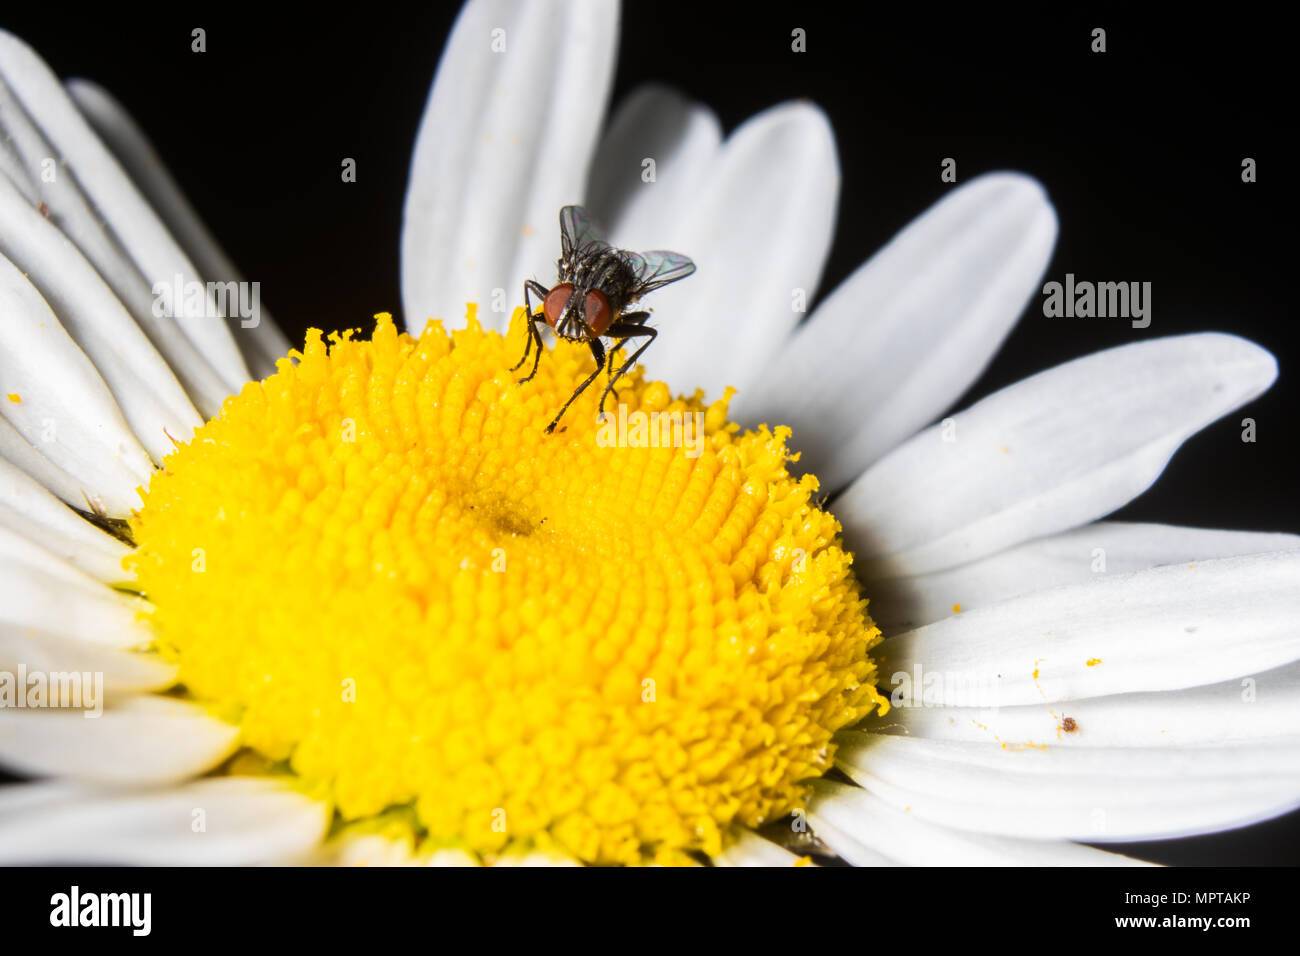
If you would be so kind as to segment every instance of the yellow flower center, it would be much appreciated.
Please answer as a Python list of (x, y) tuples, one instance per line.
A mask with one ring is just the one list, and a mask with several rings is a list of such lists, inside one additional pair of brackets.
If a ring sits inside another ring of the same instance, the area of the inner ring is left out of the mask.
[(622, 381), (611, 419), (596, 420), (603, 376), (571, 407), (553, 435), (543, 428), (594, 366), (587, 348), (562, 342), (544, 353), (537, 377), (520, 387), (511, 371), (525, 344), (521, 309), (508, 336), (482, 331), (471, 310), (468, 328), (448, 334), (434, 321), (418, 340), (397, 332), (388, 314), (379, 315), (372, 341), (310, 331), (304, 349), (263, 383), (250, 383), (164, 463), (131, 526), (138, 549), (129, 560), (154, 609), (150, 617), (161, 653), (176, 661), (185, 692), (240, 723), (243, 745), (287, 767), (331, 801), (345, 823), (405, 807), (428, 846), (456, 846), (487, 856), (509, 847), (550, 845), (589, 862), (634, 862), (685, 851), (719, 852), (729, 827), (772, 821), (802, 805), (807, 781), (831, 768), (834, 732), (881, 707), (869, 650), (880, 639), (856, 586), (835, 518), (812, 502), (817, 479), (788, 475), (787, 428), (742, 434), (726, 420), (726, 398), (705, 408), (700, 397), (671, 401), (667, 387), (635, 373)]

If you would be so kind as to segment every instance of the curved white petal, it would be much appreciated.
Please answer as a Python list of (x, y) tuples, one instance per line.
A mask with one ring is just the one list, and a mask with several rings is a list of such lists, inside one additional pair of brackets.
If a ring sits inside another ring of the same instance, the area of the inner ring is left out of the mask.
[[(1062, 746), (1095, 747), (1168, 747), (1262, 741), (1294, 732), (1300, 725), (1300, 663), (1294, 663), (1250, 676), (1182, 690), (1139, 692), (1060, 702), (997, 707), (932, 705), (920, 700), (909, 707), (904, 703), (905, 686), (900, 678), (881, 690), (897, 696), (898, 703), (884, 717), (873, 717), (860, 725), (861, 729), (910, 737), (972, 742), (991, 742), (1015, 747)], [(948, 673), (938, 670), (938, 680)], [(920, 675), (923, 684), (928, 670)]]
[(1037, 592), (943, 620), (884, 641), (874, 652), (881, 675), (916, 674), (919, 667), (941, 677), (936, 686), (923, 688), (927, 699), (937, 703), (986, 707), (1069, 700), (1128, 692), (1180, 689), (1258, 673), (1300, 659), (1300, 630), (1293, 625), (1300, 613), (1300, 549), (1155, 568)]
[(1179, 445), (1195, 431), (1262, 393), (1276, 377), (1276, 360), (1267, 351), (1237, 336), (1206, 333), (1164, 338), (1103, 351), (1053, 368), (1002, 390), (909, 440), (859, 477), (834, 505), (864, 579), (923, 573), (968, 562), (1029, 539), (1074, 527), (1114, 511), (1150, 486)]
[(870, 616), (888, 635), (950, 617), (958, 606), (962, 613), (1017, 596), (1065, 584), (1079, 584), (1098, 579), (1102, 575), (1134, 571), (1159, 566), (1256, 553), (1300, 548), (1300, 535), (1228, 531), (1143, 523), (1097, 522), (1057, 535), (1036, 539), (976, 561), (927, 574), (867, 582), (866, 590), (870, 597)]
[[(0, 176), (12, 183), (34, 207), (41, 202), (40, 194), (16, 147), (12, 134), (8, 132), (9, 117), (5, 116), (0, 122), (0, 153)], [(0, 109), (8, 105), (7, 113), (15, 112), (12, 108), (13, 100), (6, 86), (0, 81)]]
[(187, 442), (202, 421), (177, 378), (139, 326), (73, 244), (49, 220), (29, 204), (8, 182), (0, 179), (0, 219), (9, 227), (0, 239), (0, 250), (36, 287), (69, 334), (99, 371), (138, 440), (156, 461), (173, 451), (173, 440)]
[(810, 802), (809, 817), (817, 834), (834, 849), (846, 834), (856, 846), (870, 847), (899, 863), (917, 866), (1137, 866), (1152, 865), (1136, 859), (1064, 841), (1027, 840), (958, 831), (932, 823), (894, 807), (864, 789), (826, 780), (814, 781), (814, 797)]
[[(8, 235), (3, 251), (17, 262), (33, 256), (33, 249), (47, 252), (36, 261), (54, 261), (35, 280), (61, 316), (66, 300), (112, 299), (106, 315), (97, 317), (104, 307), (90, 307), (84, 320), (75, 313), (63, 317), (72, 326), (87, 325), (111, 342), (114, 336), (105, 333), (103, 325), (121, 324), (124, 312), (133, 328), (127, 333), (129, 342), (145, 337), (172, 367), (156, 370), (157, 355), (152, 356), (146, 380), (162, 398), (176, 391), (175, 370), (190, 395), (206, 411), (213, 411), (230, 391), (170, 314), (154, 315), (154, 293), (111, 229), (80, 188), (74, 170), (52, 166), (57, 151), (14, 98), (8, 87), (0, 80), (0, 130), (6, 139), (0, 146), (8, 173), (6, 202), (18, 206), (26, 224)], [(83, 274), (88, 270), (95, 276), (89, 281), (78, 275), (64, 275), (61, 260), (72, 260), (71, 268)], [(128, 394), (133, 385), (110, 379), (110, 383)], [(32, 237), (25, 235), (34, 228), (32, 216), (39, 216), (41, 228)], [(59, 242), (41, 241), (49, 231), (57, 234)], [(189, 405), (189, 398), (171, 399), (179, 407)], [(83, 341), (93, 360), (103, 359)], [(13, 220), (18, 215), (10, 209), (2, 218)], [(72, 329), (79, 342), (87, 337)]]
[(28, 776), (57, 776), (91, 782), (143, 786), (177, 783), (202, 774), (232, 754), (239, 740), (239, 727), (211, 717), (202, 708), (182, 701), (159, 697), (138, 697), (105, 709), (92, 680), (89, 685), (65, 677), (64, 685), (77, 687), (76, 701), (82, 709), (32, 709), (0, 708), (0, 765)]
[(763, 365), (785, 342), (802, 313), (796, 310), (799, 296), (810, 300), (818, 284), (833, 236), (840, 178), (833, 133), (822, 110), (804, 101), (776, 105), (748, 120), (727, 138), (703, 180), (694, 189), (694, 203), (654, 246), (681, 252), (696, 261), (697, 273), (649, 295), (644, 305), (652, 310), (658, 338), (647, 358), (648, 375), (687, 395), (702, 386), (714, 398), (729, 384), (743, 391), (755, 383)]
[(31, 631), (118, 648), (144, 647), (152, 640), (150, 633), (136, 615), (149, 606), (143, 600), (113, 590), (23, 537), (5, 528), (0, 528), (0, 634)]
[(54, 634), (43, 633), (20, 627), (9, 627), (0, 622), (0, 670), (16, 675), (21, 667), (30, 675), (37, 672), (45, 674), (78, 672), (83, 674), (102, 675), (104, 699), (113, 702), (135, 695), (165, 690), (174, 684), (178, 666), (154, 656)]
[(0, 359), (0, 413), (25, 441), (78, 482), (87, 502), (97, 505), (111, 516), (123, 517), (142, 504), (137, 487), (147, 484), (153, 465), (136, 439), (104, 381), (25, 276), (5, 258), (0, 255), (0, 313), (6, 317)]
[(15, 785), (0, 785), (0, 822), (9, 816), (75, 797), (85, 791), (84, 785), (76, 784), (66, 781), (40, 781)]
[(826, 490), (844, 486), (884, 453), (935, 419), (979, 377), (1033, 295), (1050, 258), (1057, 234), (1057, 216), (1040, 183), (1015, 172), (983, 175), (956, 189), (915, 220), (836, 289), (761, 372), (763, 387), (739, 394), (733, 413), (744, 421), (791, 425), (795, 447), (805, 454), (800, 466), (817, 474)]
[(751, 831), (745, 830), (740, 833), (735, 841), (713, 859), (714, 865), (730, 867), (785, 867), (798, 865), (803, 858), (796, 854)]
[(130, 549), (125, 543), (113, 537), (82, 518), (17, 466), (0, 457), (0, 525), (42, 546), (56, 556), (89, 575), (109, 584), (126, 581), (130, 576), (123, 568), (121, 562)]
[[(720, 122), (712, 111), (673, 89), (650, 83), (633, 91), (616, 110), (593, 160), (586, 205), (595, 218), (609, 229), (610, 241), (617, 247), (638, 250), (665, 247), (700, 196), (722, 139)], [(654, 160), (653, 178), (649, 178), (646, 160)]]
[(86, 787), (36, 785), (34, 794), (11, 794), (30, 785), (0, 787), (0, 863), (171, 865), (240, 865), (295, 862), (310, 852), (322, 840), (329, 822), (328, 808), (271, 778), (217, 777), (157, 791), (122, 792)]
[[(111, 240), (125, 252), (150, 289), (157, 283), (171, 285), (178, 276), (182, 283), (198, 281), (197, 272), (144, 198), (83, 117), (53, 72), (30, 47), (11, 34), (0, 30), (0, 77), (27, 118), (39, 129), (41, 135), (53, 148), (53, 159), (64, 174), (49, 182), (38, 174), (32, 180), (56, 217), (70, 217), (60, 224), (117, 291), (116, 264), (90, 251), (91, 229), (73, 232), (82, 192), (94, 208), (94, 217), (111, 228)], [(177, 320), (187, 336), (222, 378), (229, 390), (237, 390), (250, 376), (225, 321), (209, 317), (217, 308), (209, 295), (201, 315), (179, 314)], [(40, 165), (42, 156), (25, 156), (26, 165)]]
[[(243, 276), (221, 248), (185, 196), (140, 128), (116, 99), (96, 84), (82, 79), (72, 79), (66, 85), (67, 91), (85, 117), (110, 149), (205, 279), (219, 282), (243, 282)], [(275, 372), (275, 360), (286, 356), (291, 346), (266, 309), (260, 308), (255, 325), (244, 327), (244, 321), (253, 322), (255, 318), (241, 319), (232, 331), (252, 374), (261, 379)], [(165, 352), (175, 368), (181, 363)]]
[[(43, 455), (0, 413), (0, 457), (11, 464), (62, 500), (85, 510), (90, 499), (84, 490), (84, 485)], [(0, 400), (8, 400), (6, 395), (0, 391)]]
[(588, 167), (611, 82), (616, 46), (619, 6), (606, 0), (473, 0), (462, 9), (441, 58), (416, 141), (405, 203), (401, 246), (403, 303), (407, 328), (417, 335), (428, 318), (460, 319), (469, 300), (477, 303), (483, 325), (504, 330), (513, 306), (520, 304), (524, 279), (537, 276), (548, 280), (559, 252), (558, 213), (562, 205), (581, 202)]
[(820, 813), (810, 817), (816, 837), (831, 851), (855, 867), (892, 867), (900, 865), (899, 861), (887, 856), (850, 834), (850, 832), (833, 824), (825, 813)]
[[(975, 742), (913, 738), (848, 730), (837, 737), (836, 763), (848, 772), (879, 778), (910, 789), (968, 797), (967, 784), (1002, 800), (1017, 800), (1016, 789), (1036, 787), (1036, 781), (1073, 777), (1082, 802), (1090, 802), (1113, 786), (1118, 796), (1129, 787), (1155, 790), (1176, 786), (1178, 782), (1249, 777), (1300, 778), (1300, 735), (1294, 732), (1265, 740), (1215, 745), (1170, 747), (1065, 747), (1049, 743), (1022, 746), (1008, 745), (993, 741)], [(1035, 795), (1025, 792), (1023, 801), (1032, 801)]]
[(851, 733), (836, 754), (837, 765), (856, 782), (894, 806), (940, 824), (984, 833), (1104, 842), (1168, 838), (1223, 830), (1268, 818), (1300, 805), (1300, 736), (1253, 744), (1196, 748), (1022, 748)]

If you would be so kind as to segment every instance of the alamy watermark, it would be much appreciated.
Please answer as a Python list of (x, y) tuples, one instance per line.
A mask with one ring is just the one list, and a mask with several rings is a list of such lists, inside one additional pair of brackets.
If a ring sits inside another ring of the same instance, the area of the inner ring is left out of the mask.
[(186, 281), (182, 275), (176, 274), (170, 283), (165, 281), (155, 282), (152, 287), (154, 297), (152, 312), (155, 317), (214, 318), (238, 317), (242, 328), (256, 328), (260, 323), (260, 282), (227, 281), (202, 283), (196, 280)]
[(601, 447), (680, 447), (685, 449), (686, 458), (697, 458), (702, 454), (706, 440), (705, 429), (705, 416), (703, 412), (629, 411), (627, 405), (619, 404), (617, 414), (603, 410), (597, 417), (596, 443)]
[(899, 671), (892, 674), (890, 681), (892, 688), (890, 699), (891, 706), (898, 708), (921, 707), (953, 707), (974, 708), (990, 713), (997, 712), (999, 705), (999, 680), (996, 675), (986, 672), (925, 670), (918, 661), (913, 672)]
[(86, 718), (98, 718), (103, 713), (103, 688), (104, 676), (102, 672), (54, 671), (28, 670), (25, 664), (20, 663), (15, 671), (0, 670), (0, 709), (80, 709)]
[(151, 931), (151, 893), (147, 892), (83, 892), (79, 886), (74, 884), (67, 893), (56, 893), (50, 897), (51, 910), (49, 920), (52, 927), (119, 927), (131, 929), (134, 936), (148, 936)]
[(1065, 282), (1049, 281), (1043, 286), (1043, 315), (1047, 317), (1086, 318), (1096, 317), (1100, 318), (1115, 317), (1131, 319), (1131, 326), (1142, 330), (1151, 324), (1151, 304), (1152, 282), (1108, 282), (1076, 281), (1073, 273), (1066, 273)]

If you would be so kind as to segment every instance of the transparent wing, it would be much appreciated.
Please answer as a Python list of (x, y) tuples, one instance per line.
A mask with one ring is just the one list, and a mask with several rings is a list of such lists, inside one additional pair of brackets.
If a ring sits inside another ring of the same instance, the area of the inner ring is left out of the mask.
[(629, 253), (628, 258), (638, 278), (638, 294), (642, 295), (660, 287), (690, 275), (697, 269), (692, 260), (685, 256), (675, 252), (664, 250), (654, 250), (641, 253)]
[(608, 248), (609, 244), (606, 240), (602, 229), (598, 226), (584, 207), (577, 205), (567, 205), (560, 210), (560, 221), (562, 240), (562, 252), (566, 256), (575, 251), (590, 247)]

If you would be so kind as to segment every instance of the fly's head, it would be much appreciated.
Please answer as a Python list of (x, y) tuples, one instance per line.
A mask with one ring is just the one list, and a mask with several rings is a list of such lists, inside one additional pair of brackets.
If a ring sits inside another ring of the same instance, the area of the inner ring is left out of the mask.
[(562, 337), (573, 341), (589, 340), (601, 337), (630, 301), (635, 298), (636, 276), (625, 253), (607, 246), (593, 246), (575, 250), (561, 257), (558, 263), (558, 282), (550, 289), (543, 302), (543, 313), (547, 322)]

